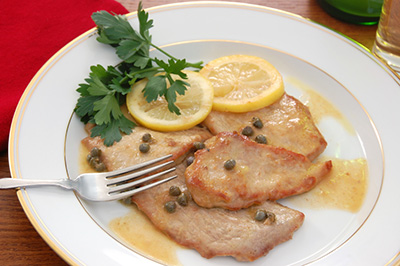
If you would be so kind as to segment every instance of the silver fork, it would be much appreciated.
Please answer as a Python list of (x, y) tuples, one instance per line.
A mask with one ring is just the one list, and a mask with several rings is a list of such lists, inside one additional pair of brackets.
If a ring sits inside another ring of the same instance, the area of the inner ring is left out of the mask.
[(82, 174), (73, 179), (47, 180), (33, 180), (27, 179), (5, 178), (0, 178), (0, 189), (5, 189), (38, 186), (57, 186), (75, 191), (83, 198), (92, 201), (107, 201), (123, 199), (142, 191), (153, 187), (168, 181), (177, 177), (177, 175), (169, 177), (141, 186), (140, 185), (174, 171), (176, 168), (172, 167), (162, 171), (159, 170), (173, 165), (175, 161), (171, 160), (163, 163), (156, 164), (172, 157), (172, 155), (169, 155), (150, 160), (130, 167), (109, 172), (97, 173), (88, 173)]

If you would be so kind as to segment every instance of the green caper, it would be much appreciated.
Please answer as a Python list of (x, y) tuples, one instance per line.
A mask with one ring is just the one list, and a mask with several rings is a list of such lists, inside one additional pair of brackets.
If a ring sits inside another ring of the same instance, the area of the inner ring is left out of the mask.
[(182, 193), (178, 196), (177, 200), (178, 204), (182, 206), (187, 206), (188, 204), (188, 195), (187, 197), (186, 193)]
[(191, 165), (194, 161), (195, 157), (193, 156), (189, 156), (186, 161), (187, 166)]
[(170, 201), (166, 203), (165, 203), (164, 207), (167, 212), (170, 213), (174, 213), (176, 209), (176, 205), (175, 201)]
[(121, 202), (126, 205), (131, 205), (132, 203), (132, 198), (130, 197), (124, 199), (122, 199)]
[(93, 157), (93, 155), (92, 157), (90, 153), (89, 153), (86, 158), (87, 162), (91, 162), (90, 161)]
[(100, 157), (101, 155), (101, 150), (99, 148), (95, 147), (90, 151), (90, 155), (94, 157)]
[(226, 170), (230, 170), (234, 168), (236, 164), (236, 161), (234, 159), (230, 159), (226, 161), (225, 160), (224, 167)]
[(275, 222), (275, 220), (276, 218), (274, 213), (264, 210), (257, 210), (257, 211), (254, 218), (257, 221), (263, 222), (268, 219), (269, 222), (271, 223)]
[(105, 170), (106, 168), (104, 163), (102, 162), (97, 162), (99, 163), (95, 163), (93, 167), (97, 172), (101, 172)]
[(169, 195), (174, 196), (179, 196), (181, 193), (181, 191), (179, 187), (177, 186), (171, 186), (169, 189)]
[(89, 165), (93, 168), (94, 168), (96, 164), (100, 163), (100, 161), (99, 157), (91, 157), (89, 160)]
[(242, 133), (242, 135), (248, 136), (252, 136), (254, 133), (253, 129), (249, 126), (245, 126), (247, 127), (243, 128)]
[(200, 150), (205, 148), (205, 144), (202, 142), (194, 142), (193, 145), (196, 150)]
[(151, 134), (149, 133), (145, 133), (142, 137), (142, 141), (145, 142), (150, 142), (152, 138)]
[(254, 117), (253, 116), (252, 121), (253, 126), (259, 129), (261, 129), (263, 126), (263, 124), (260, 118), (256, 117)]
[(267, 216), (267, 214), (265, 210), (257, 210), (257, 211), (254, 218), (256, 221), (260, 221), (261, 222), (265, 220), (266, 220)]
[(267, 218), (271, 223), (275, 222), (276, 218), (275, 214), (271, 212), (267, 212)]
[(150, 149), (150, 145), (147, 143), (143, 143), (139, 145), (139, 151), (143, 153), (147, 153)]
[(255, 137), (255, 141), (258, 143), (263, 144), (267, 144), (267, 138), (263, 135), (258, 135)]
[(101, 150), (99, 148), (95, 147), (89, 152), (89, 153), (86, 158), (90, 166), (90, 167), (99, 172), (106, 170), (106, 167), (103, 162), (101, 162), (100, 158), (101, 154)]

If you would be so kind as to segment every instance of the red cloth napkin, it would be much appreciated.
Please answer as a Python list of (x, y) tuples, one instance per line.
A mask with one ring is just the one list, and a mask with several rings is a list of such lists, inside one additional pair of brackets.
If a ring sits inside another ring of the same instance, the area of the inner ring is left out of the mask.
[(128, 12), (121, 4), (112, 0), (40, 0), (36, 1), (28, 0), (11, 0), (2, 2), (0, 10), (0, 31), (1, 35), (0, 46), (0, 141), (0, 151), (6, 150), (9, 132), (14, 111), (23, 92), (35, 74), (50, 57), (65, 45), (76, 37), (95, 26), (91, 18), (92, 13), (100, 10), (104, 10), (120, 14), (124, 14)]

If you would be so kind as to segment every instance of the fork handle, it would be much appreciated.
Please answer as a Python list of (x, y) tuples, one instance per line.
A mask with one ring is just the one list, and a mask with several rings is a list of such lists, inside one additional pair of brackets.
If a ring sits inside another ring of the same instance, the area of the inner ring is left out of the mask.
[(40, 186), (49, 186), (47, 185), (63, 187), (67, 189), (71, 189), (70, 180), (65, 179), (55, 180), (31, 180), (27, 179), (7, 178), (1, 178), (0, 181), (0, 189), (7, 189), (23, 187)]

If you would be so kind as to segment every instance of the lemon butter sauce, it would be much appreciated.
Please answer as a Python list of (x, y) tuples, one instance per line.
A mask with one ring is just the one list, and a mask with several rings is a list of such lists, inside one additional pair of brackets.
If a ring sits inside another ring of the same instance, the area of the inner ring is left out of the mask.
[[(304, 207), (324, 209), (335, 209), (353, 212), (354, 213), (360, 209), (364, 201), (368, 186), (368, 164), (365, 158), (358, 158), (350, 160), (345, 160), (337, 158), (328, 158), (323, 156), (317, 160), (332, 160), (333, 167), (331, 171), (315, 188), (308, 192), (303, 194), (291, 197), (288, 200), (300, 208)], [(326, 117), (332, 117), (351, 135), (355, 135), (356, 133), (352, 125), (347, 119), (332, 103), (310, 87), (295, 78), (288, 78), (288, 81), (303, 92), (300, 99), (309, 109), (316, 124)]]
[(300, 195), (294, 196), (287, 200), (300, 209), (303, 207), (307, 208), (328, 209), (336, 209), (348, 211), (355, 213), (360, 209), (364, 201), (368, 185), (368, 168), (367, 161), (363, 158), (351, 160), (331, 159), (333, 166), (331, 172), (312, 190)]
[(132, 204), (130, 212), (124, 216), (112, 220), (109, 225), (110, 229), (136, 250), (145, 255), (149, 258), (171, 266), (177, 266), (181, 265), (177, 257), (177, 250), (183, 248), (156, 228), (146, 216), (133, 204)]

